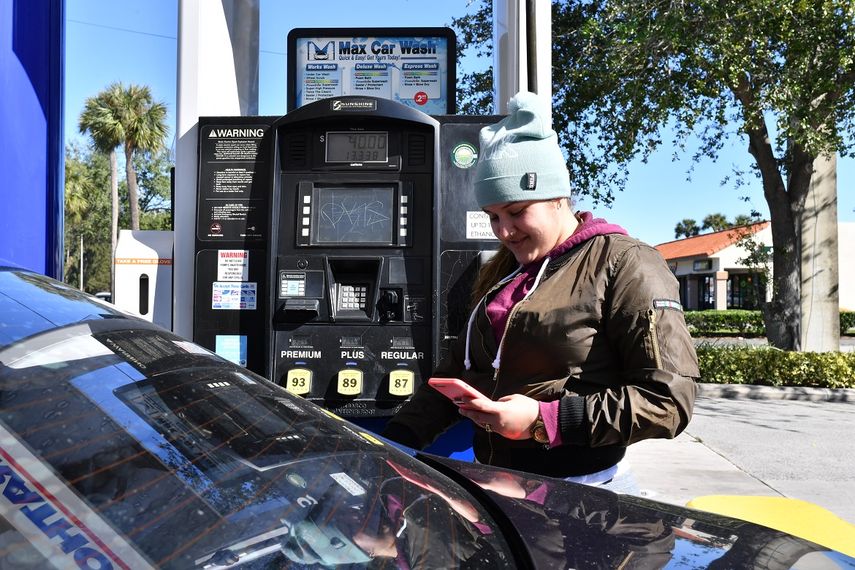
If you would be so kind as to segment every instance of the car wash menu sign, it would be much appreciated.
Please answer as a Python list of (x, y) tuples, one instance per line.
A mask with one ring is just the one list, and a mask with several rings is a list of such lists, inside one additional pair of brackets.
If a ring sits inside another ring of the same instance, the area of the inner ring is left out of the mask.
[(288, 109), (291, 110), (321, 99), (345, 95), (368, 96), (393, 100), (429, 114), (450, 114), (455, 112), (456, 42), (452, 29), (444, 28), (315, 28), (291, 30), (288, 37)]

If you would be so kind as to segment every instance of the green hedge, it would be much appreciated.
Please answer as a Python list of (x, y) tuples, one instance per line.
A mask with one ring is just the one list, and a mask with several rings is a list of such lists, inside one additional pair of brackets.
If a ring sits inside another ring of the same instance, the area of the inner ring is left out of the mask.
[(702, 382), (729, 384), (746, 384), (780, 386), (795, 386), (837, 388), (855, 388), (855, 352), (791, 352), (765, 347), (732, 347), (697, 346), (697, 351)]
[(840, 314), (840, 326), (841, 334), (844, 334), (847, 330), (851, 329), (855, 329), (855, 312), (841, 311)]
[[(694, 336), (709, 336), (735, 334), (742, 336), (765, 336), (765, 325), (760, 311), (731, 309), (725, 310), (685, 311), (685, 317), (690, 333)], [(840, 333), (845, 334), (847, 330), (855, 328), (855, 312), (840, 311)]]

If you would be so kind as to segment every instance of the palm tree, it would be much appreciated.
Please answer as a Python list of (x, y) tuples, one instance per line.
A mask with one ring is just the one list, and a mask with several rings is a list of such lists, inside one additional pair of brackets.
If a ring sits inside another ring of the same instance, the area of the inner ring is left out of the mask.
[[(78, 123), (81, 133), (90, 133), (96, 149), (109, 155), (111, 172), (111, 256), (114, 260), (117, 241), (119, 212), (118, 179), (116, 148), (121, 144), (124, 150), (132, 230), (139, 230), (139, 211), (137, 177), (133, 162), (136, 151), (157, 150), (162, 146), (168, 132), (165, 122), (166, 106), (159, 102), (154, 102), (149, 88), (145, 86), (130, 85), (126, 88), (121, 82), (115, 82), (95, 96), (87, 99)], [(114, 296), (115, 270), (111, 270), (111, 290)]]
[[(111, 260), (115, 258), (118, 230), (119, 208), (117, 161), (115, 149), (121, 144), (125, 137), (124, 129), (116, 111), (122, 88), (121, 83), (113, 83), (106, 89), (95, 96), (86, 99), (78, 124), (81, 133), (89, 133), (97, 150), (109, 155), (110, 165), (111, 205)], [(115, 299), (115, 274), (114, 265), (111, 261), (111, 293)]]
[(166, 107), (163, 103), (154, 101), (148, 86), (129, 85), (126, 90), (119, 84), (119, 92), (116, 113), (123, 130), (123, 143), (126, 175), (129, 197), (131, 224), (132, 230), (138, 230), (140, 216), (139, 209), (137, 177), (134, 165), (134, 156), (137, 151), (156, 151), (161, 148), (168, 133), (168, 128), (165, 123)]
[(721, 213), (714, 213), (706, 216), (703, 220), (701, 229), (704, 230), (720, 231), (732, 227), (732, 225), (727, 219), (725, 215)]
[(695, 220), (686, 218), (677, 224), (676, 225), (674, 230), (676, 238), (687, 237), (685, 238), (696, 236), (699, 234), (700, 230)]
[[(69, 148), (66, 149), (64, 205), (65, 229), (77, 228), (81, 226), (90, 206), (87, 196), (91, 193), (93, 185), (91, 179), (86, 176), (79, 162), (68, 159)], [(71, 254), (71, 248), (66, 246), (65, 251), (66, 256), (63, 274), (67, 276), (74, 260)], [(82, 290), (81, 276), (78, 276), (78, 284)], [(66, 234), (66, 242), (68, 242), (68, 234)], [(82, 256), (82, 252), (78, 252), (78, 256)]]

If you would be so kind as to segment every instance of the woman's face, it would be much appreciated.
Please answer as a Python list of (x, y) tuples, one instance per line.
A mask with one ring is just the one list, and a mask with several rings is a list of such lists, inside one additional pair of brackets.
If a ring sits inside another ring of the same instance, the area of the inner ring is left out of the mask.
[(569, 237), (576, 228), (575, 218), (562, 198), (542, 201), (526, 201), (510, 202), (487, 206), (483, 209), (489, 216), (493, 233), (514, 255), (518, 263), (524, 265), (543, 258), (546, 254)]

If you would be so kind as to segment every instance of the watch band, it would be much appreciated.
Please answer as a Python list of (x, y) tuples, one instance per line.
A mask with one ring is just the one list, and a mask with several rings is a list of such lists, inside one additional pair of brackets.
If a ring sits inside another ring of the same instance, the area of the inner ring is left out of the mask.
[(549, 445), (549, 437), (543, 421), (542, 417), (539, 413), (538, 416), (530, 429), (530, 437), (540, 444)]

